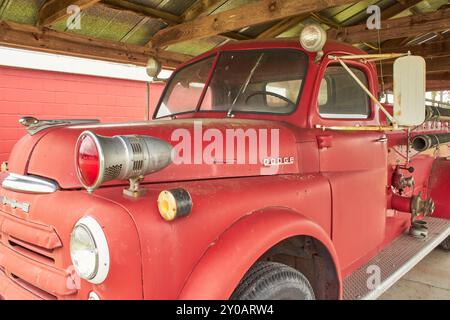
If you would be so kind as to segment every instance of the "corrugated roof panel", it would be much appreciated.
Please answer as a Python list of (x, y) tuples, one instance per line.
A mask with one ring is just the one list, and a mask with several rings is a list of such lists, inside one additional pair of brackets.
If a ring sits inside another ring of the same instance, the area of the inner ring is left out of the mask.
[(366, 1), (361, 1), (354, 4), (330, 18), (334, 21), (339, 24), (343, 24), (344, 22), (357, 14), (361, 12), (364, 12), (369, 6), (377, 3), (379, 1), (375, 0), (364, 0)]
[(130, 2), (162, 10), (170, 13), (179, 16), (191, 6), (196, 0), (127, 0)]
[[(298, 37), (306, 24), (314, 23), (318, 23), (317, 22), (314, 18), (310, 17), (298, 24), (292, 28), (284, 32), (278, 36), (276, 37), (279, 38), (285, 38)], [(327, 30), (330, 28), (327, 25), (321, 24), (324, 29)]]
[(212, 49), (224, 42), (224, 38), (220, 37), (209, 37), (211, 38), (189, 41), (172, 45), (170, 45), (166, 50), (177, 52), (194, 56), (196, 56)]
[(240, 33), (247, 36), (256, 38), (258, 35), (275, 25), (278, 22), (276, 21), (274, 22), (272, 22), (253, 26), (246, 28), (239, 32)]
[(154, 8), (158, 6), (164, 0), (128, 0), (128, 2), (130, 2), (146, 6)]
[(192, 5), (194, 4), (196, 0), (163, 0), (157, 7), (157, 8), (171, 13), (180, 16)]
[(416, 5), (415, 7), (419, 12), (424, 13), (433, 12), (437, 10), (441, 7), (445, 5), (449, 5), (449, 0), (426, 0), (428, 1), (423, 1)]
[(214, 14), (225, 11), (230, 10), (234, 8), (258, 1), (259, 0), (229, 0), (227, 1), (215, 10), (209, 14)]
[(321, 11), (320, 10), (320, 14), (328, 18), (333, 18), (331, 17), (335, 16), (346, 9), (352, 6), (352, 4), (346, 4), (348, 5), (344, 5), (335, 7), (328, 8)]
[(144, 17), (133, 29), (129, 31), (129, 32), (121, 41), (125, 42), (139, 45), (143, 45), (147, 44), (153, 35), (158, 32), (162, 28), (166, 25), (161, 21), (157, 19), (148, 19)]
[(2, 0), (0, 6), (0, 19), (13, 21), (15, 22), (35, 25), (37, 22), (39, 9), (45, 0)]
[(135, 14), (128, 11), (117, 10), (101, 5), (96, 5), (82, 11), (81, 18), (81, 29), (75, 28), (71, 29), (66, 27), (66, 22), (59, 23), (54, 27), (61, 30), (93, 37), (115, 41), (120, 41), (142, 18)]
[[(367, 7), (362, 7), (360, 11), (348, 19), (342, 22), (343, 27), (344, 26), (349, 26), (357, 24), (363, 23), (368, 20), (369, 15), (367, 12), (367, 8), (371, 5), (377, 5), (382, 10), (383, 10), (397, 3), (397, 1), (395, 0), (383, 0), (381, 1), (367, 1), (366, 6)], [(370, 15), (372, 14), (371, 12)]]

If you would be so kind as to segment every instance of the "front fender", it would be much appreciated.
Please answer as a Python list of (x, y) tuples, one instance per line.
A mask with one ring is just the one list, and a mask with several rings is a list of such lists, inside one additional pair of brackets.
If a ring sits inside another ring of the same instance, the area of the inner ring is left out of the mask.
[(317, 224), (300, 214), (285, 208), (268, 208), (253, 213), (242, 218), (236, 222), (220, 235), (216, 241), (212, 243), (192, 272), (182, 290), (179, 299), (188, 300), (206, 299), (221, 300), (229, 299), (234, 290), (247, 271), (265, 252), (278, 243), (290, 237), (303, 235), (312, 237), (319, 241), (327, 248), (334, 263), (339, 282), (339, 291), (342, 296), (341, 282), (341, 274), (335, 249), (327, 233)]

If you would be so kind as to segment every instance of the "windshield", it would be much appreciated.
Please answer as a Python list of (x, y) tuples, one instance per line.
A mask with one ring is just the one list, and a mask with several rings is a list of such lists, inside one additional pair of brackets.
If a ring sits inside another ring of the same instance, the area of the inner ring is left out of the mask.
[(220, 53), (214, 71), (210, 73), (217, 56), (212, 56), (181, 69), (173, 76), (166, 90), (156, 114), (156, 118), (197, 111), (219, 111), (226, 112), (230, 115), (236, 112), (259, 113), (286, 114), (293, 112), (298, 104), (308, 62), (307, 56), (301, 51), (289, 49), (275, 49), (271, 50), (261, 50), (233, 51)]

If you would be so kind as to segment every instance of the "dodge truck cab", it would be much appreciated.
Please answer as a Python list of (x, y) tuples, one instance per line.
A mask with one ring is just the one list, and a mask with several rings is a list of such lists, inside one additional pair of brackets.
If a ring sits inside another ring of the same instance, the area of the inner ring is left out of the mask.
[[(444, 108), (425, 108), (424, 59), (407, 55), (372, 56), (350, 45), (325, 40), (319, 26), (306, 27), (300, 39), (257, 40), (225, 45), (195, 58), (177, 69), (168, 81), (152, 120), (148, 122), (109, 124), (83, 120), (41, 120), (25, 116), (21, 121), (28, 133), (17, 143), (1, 176), (0, 203), (0, 299), (375, 299), (438, 245), (449, 248), (450, 222), (450, 184), (449, 115)], [(380, 104), (376, 62), (386, 58), (394, 58), (394, 105)]]

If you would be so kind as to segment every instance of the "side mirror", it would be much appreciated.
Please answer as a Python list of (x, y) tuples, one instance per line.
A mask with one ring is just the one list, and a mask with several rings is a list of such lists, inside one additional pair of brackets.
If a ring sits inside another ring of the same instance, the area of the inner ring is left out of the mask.
[(400, 126), (416, 126), (422, 124), (425, 120), (425, 116), (426, 70), (426, 62), (421, 56), (407, 56), (396, 59), (393, 67), (394, 81), (394, 117)]

